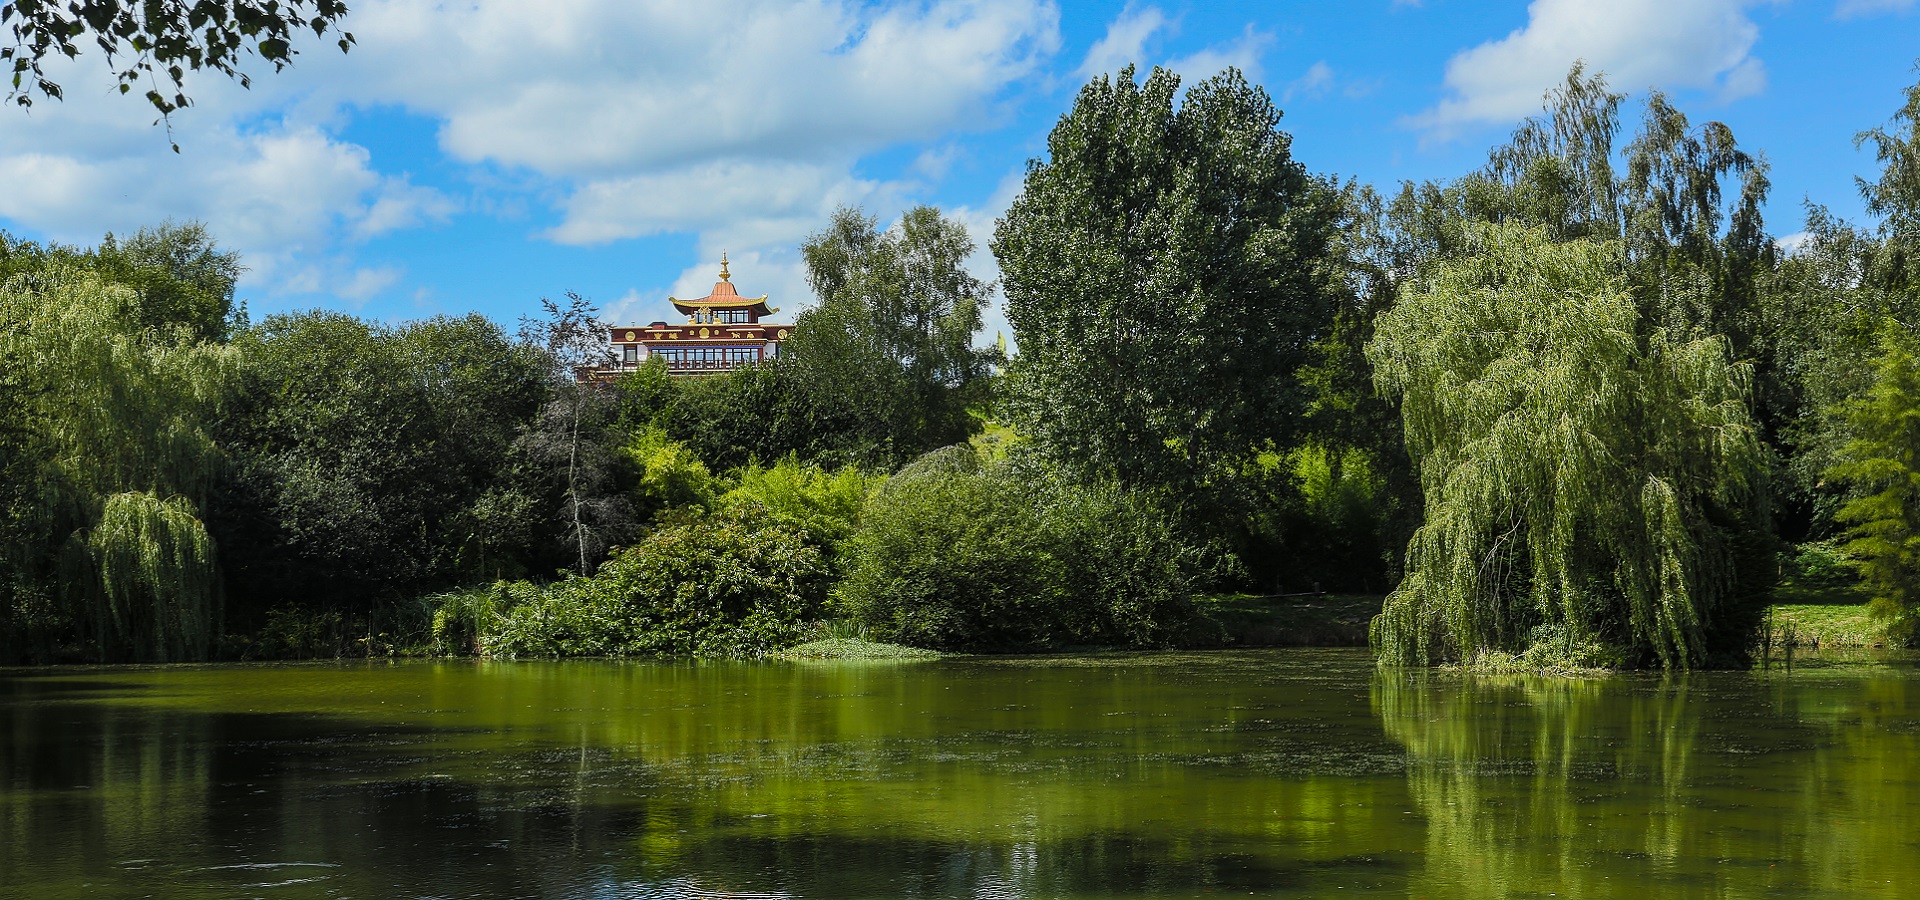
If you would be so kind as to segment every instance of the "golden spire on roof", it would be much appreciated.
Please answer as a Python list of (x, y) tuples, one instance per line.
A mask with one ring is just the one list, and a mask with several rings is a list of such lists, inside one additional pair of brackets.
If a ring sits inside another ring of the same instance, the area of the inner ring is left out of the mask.
[(730, 282), (730, 274), (728, 268), (727, 252), (723, 249), (721, 270), (719, 276), (723, 282)]

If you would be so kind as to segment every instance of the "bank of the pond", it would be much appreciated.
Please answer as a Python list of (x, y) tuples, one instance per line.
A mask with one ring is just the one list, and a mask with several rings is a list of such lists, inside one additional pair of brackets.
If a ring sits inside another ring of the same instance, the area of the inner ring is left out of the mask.
[(1370, 620), (1381, 611), (1384, 595), (1312, 593), (1268, 595), (1233, 594), (1204, 597), (1199, 604), (1203, 615), (1218, 626), (1218, 645), (1235, 647), (1367, 647)]

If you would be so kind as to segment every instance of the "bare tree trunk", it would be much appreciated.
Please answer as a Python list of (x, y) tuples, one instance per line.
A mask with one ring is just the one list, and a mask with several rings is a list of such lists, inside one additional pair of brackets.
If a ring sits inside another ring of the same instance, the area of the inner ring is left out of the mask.
[(568, 496), (573, 530), (575, 534), (578, 551), (578, 573), (583, 577), (589, 575), (586, 527), (581, 517), (581, 502), (578, 491), (577, 474), (579, 448), (580, 408), (579, 399), (576, 395), (571, 405), (571, 417), (569, 439)]

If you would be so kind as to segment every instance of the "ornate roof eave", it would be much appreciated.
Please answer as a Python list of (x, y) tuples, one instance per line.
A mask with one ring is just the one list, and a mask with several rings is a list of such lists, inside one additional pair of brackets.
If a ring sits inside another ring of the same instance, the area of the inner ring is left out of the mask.
[[(770, 295), (763, 295), (758, 298), (739, 297), (731, 300), (713, 300), (706, 298), (695, 300), (683, 300), (669, 296), (668, 301), (683, 313), (696, 308), (735, 308), (759, 306), (764, 307)], [(762, 314), (778, 312), (778, 308), (764, 309)]]

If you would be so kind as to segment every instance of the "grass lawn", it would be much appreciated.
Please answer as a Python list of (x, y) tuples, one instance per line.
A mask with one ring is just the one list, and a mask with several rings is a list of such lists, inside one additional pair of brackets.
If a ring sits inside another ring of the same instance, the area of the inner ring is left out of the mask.
[(1812, 578), (1790, 574), (1775, 587), (1768, 617), (1770, 644), (1775, 647), (1790, 645), (1806, 648), (1869, 648), (1887, 646), (1883, 624), (1874, 620), (1868, 611), (1868, 593), (1850, 578)]
[(1769, 608), (1773, 645), (1777, 647), (1790, 643), (1803, 648), (1866, 648), (1887, 646), (1883, 625), (1871, 617), (1866, 603), (1775, 604)]

